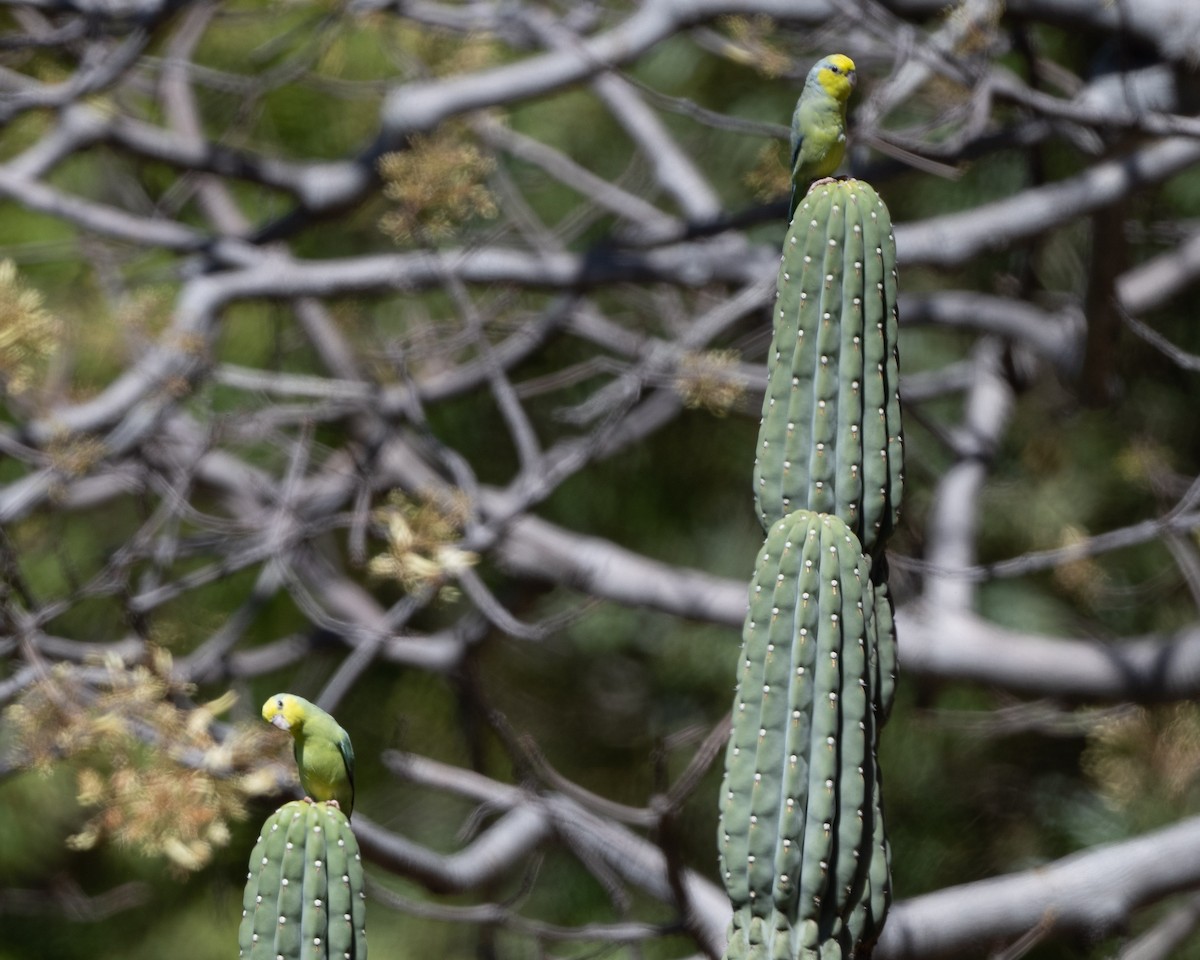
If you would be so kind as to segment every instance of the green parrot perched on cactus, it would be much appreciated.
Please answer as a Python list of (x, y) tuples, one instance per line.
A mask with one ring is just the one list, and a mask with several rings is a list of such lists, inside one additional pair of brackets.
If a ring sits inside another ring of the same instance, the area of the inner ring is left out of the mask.
[(833, 54), (823, 58), (811, 68), (792, 117), (790, 142), (791, 146), (792, 189), (788, 218), (790, 222), (800, 201), (813, 181), (832, 176), (844, 158), (846, 138), (846, 104), (856, 84), (855, 62), (843, 54)]
[(354, 753), (349, 735), (332, 716), (304, 698), (281, 692), (268, 699), (262, 709), (263, 720), (290, 733), (294, 740), (294, 750), (301, 785), (309, 800), (334, 802), (349, 818), (354, 806)]

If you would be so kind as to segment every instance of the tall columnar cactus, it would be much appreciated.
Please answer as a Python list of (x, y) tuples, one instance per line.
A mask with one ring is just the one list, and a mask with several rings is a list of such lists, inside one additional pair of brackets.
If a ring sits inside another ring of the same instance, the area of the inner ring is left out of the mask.
[(800, 205), (787, 235), (778, 280), (774, 332), (754, 475), (756, 506), (767, 536), (752, 582), (722, 798), (720, 838), (723, 877), (734, 907), (727, 958), (830, 960), (868, 951), (882, 927), (890, 897), (889, 847), (884, 829), (877, 754), (879, 732), (890, 710), (895, 686), (896, 640), (883, 547), (896, 522), (902, 487), (902, 438), (899, 407), (895, 251), (888, 211), (868, 184), (851, 180), (814, 185)]
[(787, 235), (778, 277), (773, 344), (768, 358), (769, 382), (764, 402), (754, 474), (756, 505), (764, 529), (793, 510), (801, 508), (840, 516), (858, 536), (866, 552), (875, 558), (895, 523), (902, 489), (902, 443), (898, 383), (895, 247), (888, 210), (871, 187), (863, 181), (847, 180), (814, 185), (798, 208)]
[(879, 648), (892, 642), (890, 631), (879, 632), (870, 561), (850, 527), (838, 517), (799, 510), (774, 523), (759, 556), (751, 588), (722, 796), (720, 836), (722, 875), (734, 907), (727, 958), (831, 958), (852, 956), (861, 945), (872, 943), (883, 921), (890, 895), (887, 841), (883, 829), (876, 750), (888, 682), (881, 677), (893, 655)]
[(294, 801), (284, 805), (266, 821), (250, 859), (239, 937), (239, 956), (251, 960), (367, 960), (362, 866), (358, 846), (345, 814), (328, 804)]

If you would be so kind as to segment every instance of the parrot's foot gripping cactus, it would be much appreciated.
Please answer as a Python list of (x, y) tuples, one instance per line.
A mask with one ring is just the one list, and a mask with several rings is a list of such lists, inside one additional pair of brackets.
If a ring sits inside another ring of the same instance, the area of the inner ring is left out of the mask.
[(295, 801), (285, 804), (267, 820), (251, 855), (239, 935), (239, 956), (248, 960), (367, 960), (362, 862), (356, 840), (344, 813), (329, 804)]
[(773, 341), (768, 357), (769, 381), (764, 402), (754, 474), (755, 503), (764, 529), (794, 510), (804, 509), (841, 516), (874, 559), (895, 524), (902, 488), (902, 445), (898, 377), (895, 247), (888, 210), (871, 187), (858, 179), (815, 184), (801, 203), (787, 235), (778, 278)]
[(890, 898), (888, 848), (883, 826), (876, 752), (879, 729), (892, 686), (880, 674), (895, 657), (878, 646), (892, 643), (890, 631), (878, 631), (871, 563), (851, 529), (839, 518), (800, 510), (773, 524), (761, 551), (751, 589), (722, 797), (720, 835), (722, 875), (734, 907), (727, 958), (846, 958), (875, 941)]

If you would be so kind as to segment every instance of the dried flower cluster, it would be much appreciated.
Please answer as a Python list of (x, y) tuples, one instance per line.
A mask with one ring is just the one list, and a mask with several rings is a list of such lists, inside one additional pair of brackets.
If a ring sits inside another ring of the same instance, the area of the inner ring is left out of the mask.
[(14, 261), (4, 259), (0, 264), (0, 383), (11, 395), (18, 396), (26, 393), (31, 389), (42, 366), (56, 348), (60, 331), (59, 321), (44, 308), (41, 292), (21, 284)]
[(456, 545), (466, 518), (464, 502), (452, 499), (431, 499), (416, 503), (395, 490), (389, 495), (387, 504), (374, 512), (374, 519), (383, 529), (387, 542), (387, 551), (369, 560), (368, 570), (371, 575), (383, 579), (395, 579), (408, 593), (430, 588), (438, 590), (439, 599), (452, 600), (456, 591), (446, 582), (456, 574), (477, 562), (477, 555)]
[[(1061, 563), (1054, 568), (1053, 576), (1057, 585), (1079, 602), (1088, 606), (1094, 606), (1103, 600), (1111, 588), (1110, 579), (1103, 567), (1096, 559), (1081, 552), (1079, 556)], [(1087, 531), (1075, 525), (1066, 525), (1062, 531), (1060, 546), (1067, 549), (1082, 549), (1089, 540)]]
[(51, 466), (66, 477), (71, 478), (83, 476), (90, 472), (106, 455), (106, 447), (101, 439), (85, 435), (72, 436), (68, 434), (64, 434), (51, 440), (47, 447), (47, 455)]
[(791, 184), (791, 171), (781, 162), (779, 144), (775, 141), (769, 141), (759, 150), (755, 164), (743, 177), (743, 182), (757, 200), (765, 203), (777, 200), (789, 192)]
[(494, 161), (485, 155), (456, 129), (448, 128), (429, 136), (413, 136), (408, 150), (386, 154), (379, 160), (378, 169), (384, 181), (384, 195), (396, 205), (381, 217), (379, 224), (381, 230), (396, 242), (440, 240), (452, 235), (460, 223), (473, 216), (492, 218), (498, 213), (495, 199), (484, 181), (494, 167)]
[(947, 25), (957, 42), (957, 52), (962, 55), (985, 54), (995, 49), (1003, 36), (1000, 29), (1005, 9), (1004, 0), (993, 0), (982, 2), (974, 0), (962, 0), (957, 5), (945, 8), (944, 14)]
[(59, 664), (6, 711), (5, 720), (11, 731), (16, 760), (26, 767), (45, 771), (65, 760), (77, 765), (78, 801), (95, 812), (69, 843), (77, 849), (91, 848), (107, 837), (150, 856), (164, 856), (183, 870), (197, 870), (210, 860), (213, 849), (229, 841), (229, 822), (246, 817), (246, 798), (274, 790), (275, 772), (262, 764), (269, 751), (267, 728), (233, 729), (220, 741), (212, 730), (214, 718), (233, 704), (232, 693), (202, 706), (186, 706), (191, 687), (172, 678), (171, 656), (153, 647), (148, 662), (131, 666), (114, 656), (105, 661), (100, 682), (95, 669)]
[(767, 15), (743, 16), (735, 15), (720, 18), (719, 25), (728, 34), (731, 45), (725, 52), (732, 59), (751, 66), (764, 76), (774, 78), (786, 75), (793, 65), (791, 59), (769, 40), (776, 31), (775, 21)]
[(735, 375), (735, 368), (740, 359), (738, 352), (733, 350), (714, 350), (706, 352), (687, 354), (680, 361), (675, 387), (686, 405), (691, 408), (703, 408), (716, 415), (723, 416), (729, 412), (745, 393), (745, 386)]
[(1189, 702), (1153, 708), (1138, 707), (1126, 710), (1100, 724), (1090, 737), (1082, 759), (1083, 768), (1095, 782), (1109, 803), (1117, 809), (1128, 810), (1146, 802), (1148, 789), (1152, 789), (1158, 799), (1174, 805), (1186, 800), (1200, 780), (1200, 709)]
[(432, 29), (421, 26), (412, 26), (408, 45), (432, 75), (442, 77), (473, 73), (495, 64), (499, 56), (499, 48), (493, 35), (485, 31), (471, 33), (464, 36), (461, 32)]

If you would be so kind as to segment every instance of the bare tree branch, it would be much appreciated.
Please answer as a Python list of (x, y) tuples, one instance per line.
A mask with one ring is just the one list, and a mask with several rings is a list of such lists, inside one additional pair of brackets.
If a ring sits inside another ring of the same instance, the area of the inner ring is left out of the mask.
[(1200, 851), (1200, 822), (1189, 820), (1142, 837), (1086, 851), (1036, 869), (946, 889), (897, 904), (877, 947), (880, 959), (960, 957), (1019, 937), (1043, 921), (1055, 936), (1075, 934), (1092, 941), (1123, 928), (1133, 912), (1168, 895), (1197, 886), (1200, 881), (1192, 854)]

